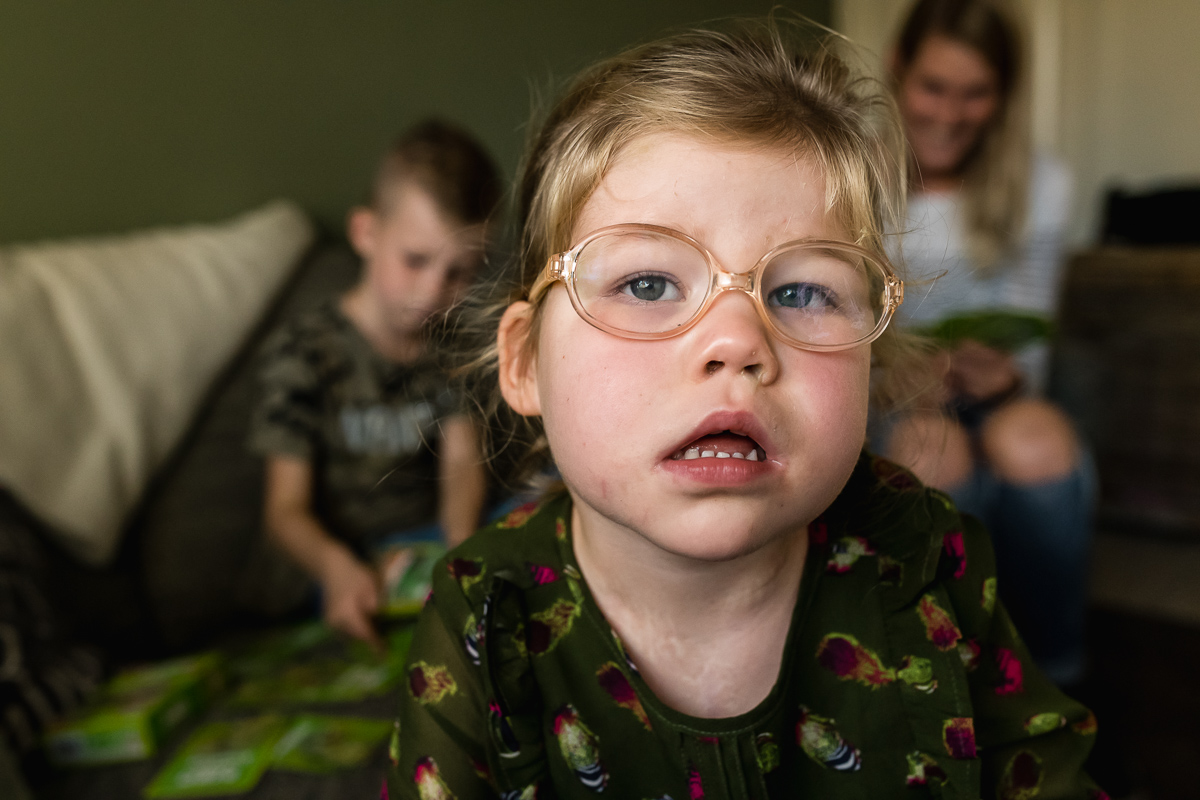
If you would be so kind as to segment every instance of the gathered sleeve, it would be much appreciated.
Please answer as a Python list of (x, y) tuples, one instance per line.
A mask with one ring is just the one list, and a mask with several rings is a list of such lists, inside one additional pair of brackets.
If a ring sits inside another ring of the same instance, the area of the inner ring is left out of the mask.
[(1015, 798), (1036, 796), (1041, 800), (1104, 798), (1082, 768), (1096, 735), (1097, 722), (1089, 710), (1060, 691), (1035, 665), (1002, 603), (1003, 588), (996, 585), (994, 558), (989, 537), (981, 525), (971, 517), (964, 517), (958, 577), (947, 582), (962, 632), (959, 650), (968, 673), (978, 754), (981, 760), (984, 797)]

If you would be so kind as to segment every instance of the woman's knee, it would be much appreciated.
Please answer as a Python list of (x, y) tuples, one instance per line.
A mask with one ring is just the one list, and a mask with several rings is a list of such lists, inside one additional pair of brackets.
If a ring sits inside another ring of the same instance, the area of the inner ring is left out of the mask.
[(925, 412), (904, 417), (895, 424), (887, 440), (885, 456), (909, 468), (925, 484), (945, 490), (958, 486), (965, 482), (973, 470), (973, 457), (969, 437), (960, 425), (944, 415), (932, 412)]
[(1043, 483), (1064, 477), (1078, 466), (1080, 456), (1078, 439), (1071, 423), (1062, 411), (1043, 400), (1022, 399), (1006, 405), (989, 416), (981, 430), (980, 445), (992, 471), (1002, 480), (1017, 484)]

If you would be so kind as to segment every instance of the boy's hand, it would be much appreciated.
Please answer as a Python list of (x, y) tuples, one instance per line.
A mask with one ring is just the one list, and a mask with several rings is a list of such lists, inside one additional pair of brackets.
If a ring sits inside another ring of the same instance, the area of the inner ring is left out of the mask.
[(377, 649), (383, 646), (371, 622), (371, 617), (380, 607), (380, 591), (377, 578), (373, 571), (346, 550), (330, 557), (322, 570), (321, 583), (324, 594), (324, 619), (331, 627), (363, 641)]
[(313, 466), (309, 460), (288, 456), (271, 456), (266, 463), (265, 523), (269, 534), (296, 562), (319, 582), (323, 595), (325, 621), (332, 627), (380, 649), (382, 644), (371, 623), (371, 616), (381, 606), (381, 594), (375, 573), (326, 530), (312, 513)]

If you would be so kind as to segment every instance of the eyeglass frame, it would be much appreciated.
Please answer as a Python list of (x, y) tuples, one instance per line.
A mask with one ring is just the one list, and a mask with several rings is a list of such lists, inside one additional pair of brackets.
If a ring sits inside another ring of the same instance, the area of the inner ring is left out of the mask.
[[(622, 223), (597, 229), (568, 250), (551, 255), (542, 271), (529, 290), (526, 301), (536, 305), (557, 280), (564, 283), (573, 307), (584, 321), (598, 329), (622, 338), (638, 340), (657, 340), (675, 337), (691, 329), (707, 312), (719, 295), (727, 291), (741, 291), (749, 296), (761, 320), (780, 340), (794, 347), (815, 352), (835, 352), (871, 343), (881, 336), (904, 299), (904, 282), (895, 273), (888, 261), (855, 244), (829, 239), (797, 239), (775, 246), (762, 256), (750, 270), (743, 272), (728, 272), (705, 246), (692, 237), (675, 229), (644, 223)], [(578, 256), (587, 245), (603, 236), (624, 231), (642, 231), (664, 235), (687, 244), (703, 255), (709, 269), (711, 279), (704, 301), (685, 322), (667, 331), (639, 333), (612, 326), (591, 315), (579, 299), (574, 278)], [(802, 248), (846, 250), (880, 266), (884, 272), (883, 309), (876, 326), (867, 334), (851, 343), (829, 345), (802, 342), (785, 333), (768, 314), (762, 295), (761, 274), (766, 265), (783, 252)]]

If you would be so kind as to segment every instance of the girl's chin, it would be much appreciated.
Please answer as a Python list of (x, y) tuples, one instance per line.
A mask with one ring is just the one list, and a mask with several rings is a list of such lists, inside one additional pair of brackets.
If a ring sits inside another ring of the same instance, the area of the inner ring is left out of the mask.
[(698, 533), (690, 531), (686, 537), (663, 537), (647, 536), (657, 547), (676, 556), (697, 562), (718, 563), (730, 562), (757, 552), (773, 543), (773, 539), (748, 532), (730, 534), (728, 527), (719, 532)]

